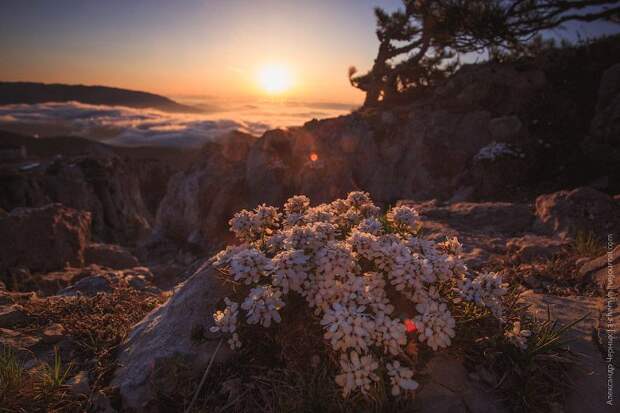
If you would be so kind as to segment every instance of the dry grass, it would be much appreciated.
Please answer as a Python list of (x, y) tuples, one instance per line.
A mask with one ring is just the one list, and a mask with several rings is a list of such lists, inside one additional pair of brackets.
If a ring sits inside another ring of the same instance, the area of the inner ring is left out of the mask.
[(577, 231), (573, 245), (573, 249), (578, 256), (583, 257), (596, 257), (604, 254), (605, 250), (604, 244), (598, 238), (592, 231)]
[[(101, 294), (91, 297), (61, 297), (25, 302), (24, 307), (35, 322), (23, 331), (39, 331), (49, 324), (58, 323), (64, 327), (66, 334), (65, 339), (69, 340), (76, 349), (77, 356), (71, 360), (63, 361), (58, 350), (54, 349), (54, 356), (51, 363), (43, 363), (37, 368), (27, 371), (21, 370), (21, 386), (5, 394), (0, 412), (63, 412), (86, 411), (91, 403), (88, 396), (77, 396), (68, 391), (66, 383), (71, 375), (81, 370), (88, 371), (92, 394), (99, 391), (110, 392), (106, 387), (115, 368), (115, 351), (128, 334), (132, 325), (139, 321), (152, 309), (162, 301), (161, 297), (136, 291), (132, 289), (118, 289), (111, 293)], [(11, 357), (3, 357), (0, 370), (9, 371), (1, 366), (15, 364), (12, 362), (3, 363), (5, 359), (11, 360)]]

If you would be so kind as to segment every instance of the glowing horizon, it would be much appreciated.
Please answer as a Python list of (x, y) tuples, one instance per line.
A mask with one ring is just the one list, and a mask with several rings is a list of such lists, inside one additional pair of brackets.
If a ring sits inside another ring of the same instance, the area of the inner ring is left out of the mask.
[[(4, 58), (0, 70), (0, 80), (111, 86), (161, 94), (167, 96), (203, 96), (215, 99), (287, 99), (300, 101), (362, 103), (363, 93), (349, 84), (346, 68), (354, 64), (362, 73), (372, 65), (378, 44), (375, 34), (373, 7), (378, 6), (391, 10), (401, 6), (401, 0), (342, 0), (338, 1), (264, 0), (249, 2), (238, 0), (187, 0), (179, 3), (162, 0), (111, 1), (36, 0), (30, 1), (6, 0), (0, 3), (0, 49)], [(257, 80), (265, 65), (279, 65), (286, 70), (272, 70), (269, 87)], [(581, 29), (582, 37), (610, 32), (606, 25), (595, 29)], [(278, 79), (278, 72), (291, 79)]]

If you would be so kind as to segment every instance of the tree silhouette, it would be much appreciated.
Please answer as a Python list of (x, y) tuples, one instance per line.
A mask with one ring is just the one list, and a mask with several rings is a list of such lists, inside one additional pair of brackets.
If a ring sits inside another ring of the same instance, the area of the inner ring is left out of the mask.
[(391, 13), (386, 12), (380, 8), (375, 9), (377, 25), (376, 34), (379, 41), (379, 48), (372, 67), (366, 74), (358, 75), (355, 67), (349, 67), (349, 78), (352, 85), (366, 92), (365, 107), (374, 106), (380, 102), (393, 100), (402, 91), (431, 84), (450, 75), (459, 66), (459, 56), (465, 53), (487, 50), (510, 50), (518, 48), (544, 30), (557, 27), (568, 21), (583, 21), (588, 22), (603, 19), (620, 23), (620, 0), (403, 0), (403, 8)]

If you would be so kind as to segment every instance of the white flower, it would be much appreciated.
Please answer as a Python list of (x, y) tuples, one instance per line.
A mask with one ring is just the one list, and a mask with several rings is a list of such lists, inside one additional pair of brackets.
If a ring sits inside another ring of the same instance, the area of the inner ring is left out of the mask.
[(314, 231), (312, 227), (308, 225), (302, 226), (294, 226), (284, 231), (285, 237), (283, 244), (285, 248), (289, 249), (308, 250), (314, 250), (318, 248), (322, 245), (320, 236)]
[(261, 277), (272, 270), (273, 267), (270, 259), (256, 249), (243, 249), (233, 256), (230, 261), (230, 269), (235, 281), (243, 281), (247, 285), (258, 282)]
[[(412, 370), (391, 359), (403, 356), (408, 339), (405, 324), (395, 314), (395, 303), (404, 299), (413, 304), (416, 314), (412, 315), (418, 331), (417, 339), (435, 350), (449, 346), (454, 335), (455, 321), (445, 303), (446, 285), (454, 283), (459, 297), (489, 308), (496, 314), (501, 314), (501, 298), (506, 289), (496, 274), (483, 274), (471, 279), (460, 256), (463, 247), (455, 237), (440, 244), (414, 236), (418, 223), (418, 214), (414, 209), (404, 206), (390, 209), (387, 218), (395, 232), (386, 233), (379, 211), (366, 192), (351, 192), (347, 198), (312, 207), (308, 198), (302, 195), (289, 198), (283, 208), (284, 220), (276, 208), (261, 204), (253, 211), (241, 211), (230, 220), (231, 229), (244, 244), (224, 249), (212, 258), (213, 264), (246, 286), (236, 286), (245, 296), (241, 305), (227, 299), (225, 308), (215, 312), (212, 330), (228, 334), (230, 348), (239, 348), (241, 343), (237, 328), (239, 308), (245, 311), (244, 323), (266, 327), (281, 321), (280, 309), (285, 305), (284, 298), (291, 299), (291, 290), (299, 295), (316, 315), (307, 322), (319, 322), (323, 329), (325, 341), (340, 359), (341, 372), (335, 378), (345, 397), (354, 392), (367, 393), (375, 382), (382, 382), (376, 372), (380, 366), (386, 368), (392, 393), (396, 396), (416, 388)], [(505, 336), (521, 346), (528, 332), (515, 325)]]
[(410, 369), (400, 365), (400, 361), (395, 361), (386, 365), (392, 388), (391, 393), (393, 396), (397, 396), (401, 394), (401, 389), (409, 392), (418, 388), (418, 383), (412, 379), (413, 377), (413, 371)]
[(446, 304), (435, 301), (430, 301), (416, 305), (416, 310), (421, 314), (415, 317), (415, 323), (419, 333), (419, 340), (425, 343), (435, 351), (439, 348), (448, 347), (451, 343), (451, 339), (455, 334), (454, 328), (455, 326), (455, 321), (448, 309)]
[(309, 257), (305, 255), (304, 251), (300, 250), (287, 250), (279, 253), (272, 259), (273, 267), (273, 284), (282, 288), (283, 293), (286, 294), (291, 290), (302, 293), (302, 287), (307, 275)]
[(316, 207), (308, 209), (303, 218), (303, 221), (307, 223), (320, 222), (325, 222), (329, 223), (334, 222), (335, 216), (332, 210), (329, 206), (325, 205), (321, 205)]
[(356, 227), (359, 231), (367, 233), (378, 236), (382, 234), (384, 229), (383, 230), (383, 225), (378, 219), (370, 217), (372, 218), (367, 218), (361, 221), (359, 225)]
[(284, 210), (287, 215), (295, 214), (299, 214), (303, 215), (309, 207), (310, 203), (310, 199), (304, 195), (297, 195), (292, 197), (287, 200), (284, 206)]
[(351, 233), (347, 241), (351, 246), (353, 251), (357, 253), (362, 257), (368, 260), (372, 260), (380, 254), (381, 254), (378, 243), (378, 238), (370, 233), (363, 232), (355, 228)]
[(211, 261), (215, 267), (222, 267), (229, 266), (232, 259), (235, 255), (242, 251), (246, 250), (248, 247), (247, 243), (242, 245), (228, 246), (223, 250), (219, 252), (211, 258)]
[(358, 208), (368, 204), (372, 204), (371, 198), (367, 192), (358, 191), (352, 192), (348, 194), (346, 201), (350, 206)]
[(260, 323), (264, 327), (269, 327), (272, 320), (278, 323), (282, 320), (278, 311), (285, 305), (281, 298), (281, 291), (271, 286), (263, 286), (261, 287), (253, 288), (250, 293), (241, 306), (247, 313), (247, 324), (254, 324)]
[(256, 228), (260, 231), (268, 230), (268, 234), (271, 229), (279, 227), (279, 220), (281, 216), (276, 207), (268, 206), (263, 204), (258, 206), (255, 210), (254, 219), (254, 224)]
[(365, 308), (353, 306), (345, 307), (337, 303), (326, 311), (320, 324), (327, 330), (324, 336), (326, 340), (330, 341), (332, 348), (337, 351), (345, 351), (349, 349), (353, 349), (363, 353), (368, 349), (368, 345), (370, 334), (374, 327), (372, 320), (364, 313)]
[(407, 344), (406, 331), (405, 326), (400, 320), (391, 318), (384, 314), (380, 313), (375, 318), (375, 329), (373, 333), (373, 338), (376, 344), (382, 347), (384, 351), (384, 353), (396, 356), (402, 352), (401, 347)]
[(416, 210), (410, 207), (406, 206), (398, 206), (393, 208), (388, 212), (387, 217), (388, 221), (394, 225), (397, 229), (404, 230), (408, 232), (412, 232), (416, 230), (416, 227), (419, 220), (419, 216)]
[(479, 305), (489, 308), (496, 317), (501, 319), (502, 315), (502, 302), (501, 298), (507, 293), (507, 284), (503, 283), (501, 275), (496, 273), (484, 273), (475, 277), (473, 280), (464, 276), (457, 281), (457, 291), (464, 300), (474, 302)]
[(520, 321), (515, 321), (511, 330), (506, 331), (504, 334), (508, 339), (511, 343), (520, 349), (523, 350), (527, 349), (527, 342), (528, 338), (532, 335), (532, 331), (525, 329), (521, 329), (521, 325)]
[(224, 333), (231, 333), (235, 332), (237, 324), (238, 309), (239, 307), (238, 303), (232, 301), (226, 296), (225, 301), (226, 306), (225, 306), (224, 310), (219, 310), (214, 313), (213, 317), (215, 325), (210, 328), (210, 332), (216, 332), (220, 331)]
[(504, 142), (496, 142), (494, 141), (479, 150), (479, 151), (474, 157), (474, 161), (481, 161), (486, 160), (493, 161), (500, 157), (516, 157), (520, 155), (519, 151), (516, 150), (508, 144)]
[(316, 251), (315, 262), (318, 274), (324, 274), (330, 277), (338, 277), (345, 279), (355, 269), (355, 263), (351, 248), (348, 244), (338, 241), (330, 241)]
[(234, 216), (229, 222), (232, 231), (239, 240), (249, 242), (253, 241), (256, 237), (255, 219), (255, 215), (252, 211), (242, 210), (237, 213)]
[(335, 377), (335, 382), (343, 388), (343, 396), (347, 397), (353, 390), (357, 389), (366, 394), (370, 389), (371, 383), (380, 379), (374, 372), (378, 367), (378, 363), (369, 355), (362, 355), (361, 358), (357, 352), (352, 351), (349, 356), (342, 354), (340, 359), (341, 373)]
[(210, 332), (219, 332), (231, 334), (231, 338), (227, 342), (233, 350), (241, 346), (237, 331), (236, 333), (238, 312), (239, 307), (238, 303), (231, 301), (227, 296), (224, 300), (226, 305), (224, 310), (218, 310), (213, 314), (213, 318), (215, 325), (210, 328)]

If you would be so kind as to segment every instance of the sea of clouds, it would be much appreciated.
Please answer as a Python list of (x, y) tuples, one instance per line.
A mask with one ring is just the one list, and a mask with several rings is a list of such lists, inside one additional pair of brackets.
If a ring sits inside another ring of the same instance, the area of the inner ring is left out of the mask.
[(314, 118), (324, 118), (336, 116), (350, 112), (352, 106), (343, 104), (274, 102), (242, 103), (236, 102), (209, 106), (203, 113), (169, 113), (151, 109), (139, 109), (115, 106), (90, 105), (77, 102), (64, 102), (62, 103), (22, 104), (0, 106), (0, 128), (41, 137), (50, 136), (78, 136), (101, 141), (114, 145), (131, 146), (162, 146), (197, 147), (218, 136), (237, 130), (259, 136), (267, 130), (278, 127), (298, 126)]

